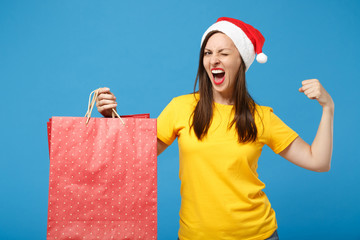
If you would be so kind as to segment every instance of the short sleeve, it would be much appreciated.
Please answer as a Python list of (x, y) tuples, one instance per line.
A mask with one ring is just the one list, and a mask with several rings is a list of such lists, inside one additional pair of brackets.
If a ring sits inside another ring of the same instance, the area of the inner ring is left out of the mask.
[(277, 154), (281, 152), (282, 151), (294, 141), (298, 136), (298, 134), (288, 126), (277, 116), (273, 113), (273, 109), (268, 107), (269, 111), (267, 113), (267, 125), (265, 126), (267, 129), (267, 142), (266, 144)]
[(173, 99), (165, 108), (161, 113), (157, 119), (157, 137), (166, 144), (169, 145), (174, 141), (177, 136), (177, 132), (175, 128), (176, 121), (177, 117), (177, 110), (175, 100)]

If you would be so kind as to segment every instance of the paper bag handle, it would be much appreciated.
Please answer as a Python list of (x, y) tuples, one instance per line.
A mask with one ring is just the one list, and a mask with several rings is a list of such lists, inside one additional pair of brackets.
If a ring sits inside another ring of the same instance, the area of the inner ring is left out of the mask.
[[(97, 98), (99, 94), (99, 89), (95, 89), (97, 90), (92, 91), (89, 96), (88, 109), (85, 115), (86, 118), (87, 116), (86, 124), (88, 123), (91, 117), (91, 114), (94, 106), (96, 102)], [(114, 108), (112, 108), (112, 118), (118, 117), (118, 119), (119, 117), (121, 121), (124, 125), (124, 122), (120, 116), (118, 114)]]

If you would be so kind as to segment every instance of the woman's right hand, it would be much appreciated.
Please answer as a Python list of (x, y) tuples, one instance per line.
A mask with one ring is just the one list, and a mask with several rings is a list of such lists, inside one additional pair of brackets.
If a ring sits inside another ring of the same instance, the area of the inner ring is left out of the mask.
[(98, 112), (102, 114), (105, 117), (112, 117), (112, 110), (114, 107), (115, 111), (117, 106), (116, 98), (113, 93), (111, 93), (109, 88), (105, 87), (104, 88), (100, 88), (98, 92), (98, 96), (97, 98), (96, 105)]

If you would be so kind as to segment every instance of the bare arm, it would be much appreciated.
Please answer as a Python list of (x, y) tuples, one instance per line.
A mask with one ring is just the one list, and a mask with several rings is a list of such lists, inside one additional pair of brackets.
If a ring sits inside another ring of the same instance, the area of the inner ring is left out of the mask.
[(157, 154), (158, 156), (169, 146), (163, 142), (159, 139), (157, 139)]
[(333, 130), (334, 108), (334, 103), (331, 97), (317, 79), (310, 79), (302, 82), (303, 86), (298, 90), (304, 93), (308, 98), (317, 100), (323, 108), (322, 117), (314, 140), (311, 146), (304, 141), (299, 137), (294, 140), (288, 147), (279, 154), (286, 159), (295, 164), (306, 169), (314, 171), (322, 172), (330, 170), (333, 144)]

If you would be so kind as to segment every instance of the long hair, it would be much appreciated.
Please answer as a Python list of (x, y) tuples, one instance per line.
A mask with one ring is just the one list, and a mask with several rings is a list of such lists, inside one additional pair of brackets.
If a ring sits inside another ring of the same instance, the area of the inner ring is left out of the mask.
[[(255, 102), (250, 95), (247, 89), (245, 75), (245, 66), (244, 62), (240, 56), (241, 60), (242, 60), (238, 72), (233, 94), (234, 101), (234, 105), (233, 107), (235, 111), (234, 118), (228, 127), (231, 128), (235, 123), (235, 127), (238, 134), (238, 142), (241, 143), (252, 142), (256, 141), (258, 133), (254, 118), (254, 115), (256, 108)], [(211, 31), (206, 37), (203, 42), (200, 52), (200, 54), (198, 70), (194, 86), (194, 94), (198, 92), (200, 96), (199, 100), (192, 114), (193, 118), (191, 125), (198, 139), (201, 140), (207, 135), (212, 119), (214, 102), (212, 84), (210, 79), (203, 65), (204, 50), (207, 42), (212, 35), (221, 31)], [(196, 91), (197, 82), (199, 82), (199, 91)]]

